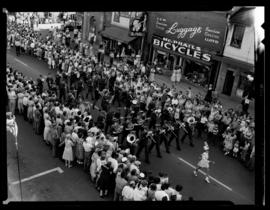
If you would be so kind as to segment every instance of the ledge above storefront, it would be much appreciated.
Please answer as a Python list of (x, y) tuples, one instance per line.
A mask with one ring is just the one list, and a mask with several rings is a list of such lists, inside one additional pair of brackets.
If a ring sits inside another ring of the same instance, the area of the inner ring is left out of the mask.
[(127, 29), (123, 29), (119, 27), (110, 26), (112, 27), (107, 27), (103, 32), (102, 30), (101, 35), (107, 38), (111, 39), (127, 44), (137, 38), (135, 37), (130, 37), (129, 35), (129, 31)]

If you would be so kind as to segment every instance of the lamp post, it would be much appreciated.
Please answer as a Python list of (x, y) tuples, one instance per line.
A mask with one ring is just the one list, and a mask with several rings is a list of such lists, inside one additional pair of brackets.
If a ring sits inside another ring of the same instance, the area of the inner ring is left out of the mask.
[(19, 160), (18, 143), (17, 137), (18, 133), (18, 128), (17, 124), (15, 120), (15, 116), (11, 113), (13, 112), (7, 112), (6, 115), (7, 119), (6, 117), (7, 130), (10, 131), (15, 138), (16, 154), (17, 161), (17, 165), (19, 180), (20, 193), (21, 201), (23, 200), (22, 193), (22, 187), (21, 182), (20, 169)]

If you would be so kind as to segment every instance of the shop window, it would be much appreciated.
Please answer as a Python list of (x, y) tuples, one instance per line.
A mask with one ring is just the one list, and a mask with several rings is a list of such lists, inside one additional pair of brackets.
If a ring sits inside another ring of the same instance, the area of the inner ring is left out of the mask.
[(231, 46), (237, 48), (241, 48), (241, 46), (244, 34), (245, 28), (244, 26), (236, 25), (234, 25), (234, 29), (231, 41)]
[(209, 82), (210, 76), (210, 70), (209, 66), (205, 66), (192, 61), (186, 60), (186, 66), (185, 64), (184, 74), (185, 78), (194, 83), (204, 87), (207, 87)]
[(166, 62), (167, 58), (166, 53), (165, 53), (161, 51), (157, 51), (156, 58), (154, 60), (154, 64), (155, 64), (160, 67), (164, 67), (166, 64)]

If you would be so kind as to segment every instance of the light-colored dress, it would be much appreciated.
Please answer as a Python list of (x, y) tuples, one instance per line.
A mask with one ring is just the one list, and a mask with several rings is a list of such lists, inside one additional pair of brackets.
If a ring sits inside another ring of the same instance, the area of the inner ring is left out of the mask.
[(50, 120), (46, 119), (45, 122), (44, 134), (43, 135), (45, 141), (49, 141), (49, 137), (50, 127), (52, 124)]
[(99, 157), (97, 153), (96, 152), (94, 153), (93, 154), (91, 158), (90, 173), (92, 179), (94, 179), (96, 177), (97, 167), (97, 160)]
[(83, 160), (84, 156), (83, 140), (82, 138), (78, 138), (76, 142), (76, 151), (75, 149), (76, 153), (75, 154), (77, 159), (79, 160)]
[(65, 145), (64, 152), (62, 158), (65, 160), (69, 161), (73, 161), (74, 157), (73, 156), (73, 149), (72, 151), (73, 142), (69, 139), (65, 139)]
[(181, 80), (182, 75), (182, 71), (180, 67), (179, 69), (176, 70), (176, 82), (180, 82)]
[(152, 83), (155, 79), (154, 80), (155, 74), (155, 69), (152, 68), (151, 71), (149, 79)]
[(173, 70), (172, 76), (171, 77), (171, 81), (173, 82), (177, 81), (176, 80), (177, 73), (176, 75), (177, 71), (178, 70)]
[(209, 156), (208, 153), (204, 152), (202, 155), (202, 157), (200, 161), (199, 161), (197, 165), (202, 168), (209, 168), (209, 159), (208, 161)]

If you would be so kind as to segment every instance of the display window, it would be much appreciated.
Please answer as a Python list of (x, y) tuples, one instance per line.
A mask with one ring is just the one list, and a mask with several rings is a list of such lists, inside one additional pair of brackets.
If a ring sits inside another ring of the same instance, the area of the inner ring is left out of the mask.
[(207, 88), (210, 78), (210, 66), (199, 64), (199, 63), (188, 60), (185, 60), (185, 65), (183, 73), (185, 78), (190, 81), (203, 87)]

